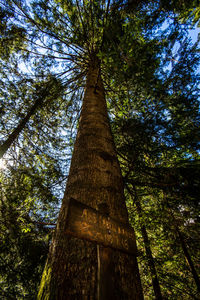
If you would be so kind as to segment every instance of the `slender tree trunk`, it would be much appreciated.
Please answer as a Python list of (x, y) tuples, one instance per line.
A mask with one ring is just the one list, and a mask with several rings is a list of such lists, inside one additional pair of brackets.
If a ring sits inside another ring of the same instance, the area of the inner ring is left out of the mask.
[(187, 246), (185, 242), (184, 238), (180, 230), (179, 231), (179, 226), (176, 218), (174, 215), (173, 211), (171, 208), (169, 203), (168, 203), (166, 195), (164, 194), (165, 201), (169, 210), (169, 213), (172, 218), (175, 231), (178, 237), (184, 254), (186, 261), (187, 262), (189, 266), (193, 277), (197, 287), (198, 292), (200, 292), (200, 279), (197, 272), (191, 257), (187, 248)]
[[(149, 267), (150, 269), (152, 281), (155, 297), (156, 300), (161, 300), (163, 299), (162, 296), (159, 282), (155, 265), (154, 260), (151, 249), (150, 243), (146, 229), (145, 225), (141, 225), (141, 229), (142, 235), (144, 241), (145, 249)], [(140, 219), (142, 218), (142, 211), (140, 203), (138, 199), (135, 201), (138, 214)]]
[(189, 266), (190, 266), (191, 272), (192, 274), (197, 287), (197, 289), (200, 293), (200, 280), (194, 265), (190, 255), (189, 253), (183, 237), (178, 227), (176, 225), (176, 228), (179, 238), (181, 244), (186, 260), (187, 261)]
[[(22, 131), (23, 130), (30, 119), (34, 114), (38, 108), (38, 107), (43, 105), (46, 98), (49, 94), (49, 90), (53, 87), (54, 82), (51, 82), (51, 81), (45, 84), (47, 85), (41, 89), (38, 93), (37, 99), (35, 101), (33, 105), (27, 113), (25, 117), (22, 119), (18, 125), (8, 137), (6, 141), (3, 142), (0, 146), (0, 160), (17, 138)], [(51, 99), (55, 99), (55, 97), (57, 97), (60, 91), (56, 91), (51, 93)]]
[(25, 127), (30, 118), (35, 112), (37, 108), (41, 105), (41, 100), (39, 99), (37, 99), (34, 104), (28, 112), (26, 116), (21, 120), (19, 124), (8, 137), (6, 141), (1, 145), (0, 146), (0, 158), (4, 157), (3, 156), (7, 151), (12, 144), (19, 135), (21, 132)]
[[(183, 251), (186, 261), (188, 264), (193, 277), (197, 287), (198, 292), (200, 292), (200, 280), (197, 272), (191, 257), (188, 250), (183, 236), (180, 230), (179, 231), (179, 226), (178, 226), (176, 218), (175, 218), (173, 213), (171, 209), (169, 208), (170, 212), (171, 217), (172, 216), (175, 229), (177, 234)], [(167, 206), (169, 207), (169, 205)]]
[[(152, 281), (153, 288), (156, 300), (161, 300), (163, 299), (159, 282), (155, 265), (154, 260), (151, 249), (150, 243), (146, 229), (145, 225), (141, 224), (143, 223), (141, 222), (140, 226), (143, 239), (145, 248), (146, 254), (147, 259), (150, 270)], [(142, 220), (142, 208), (140, 202), (136, 193), (136, 190), (135, 192), (134, 199), (138, 215), (140, 220)], [(128, 189), (132, 196), (132, 193), (131, 191), (128, 187)]]
[[(82, 300), (87, 299), (96, 300), (98, 296), (98, 290), (103, 281), (99, 282), (99, 273), (103, 272), (100, 276), (105, 275), (112, 287), (112, 295), (110, 295), (110, 299), (126, 300), (143, 299), (141, 286), (137, 264), (136, 257), (125, 254), (117, 250), (105, 248), (105, 251), (94, 243), (68, 236), (64, 233), (66, 226), (66, 219), (69, 199), (73, 198), (96, 209), (101, 211), (105, 206), (111, 217), (128, 224), (128, 219), (123, 190), (123, 182), (110, 128), (108, 117), (103, 85), (101, 79), (98, 62), (95, 57), (89, 67), (84, 98), (77, 136), (75, 144), (65, 193), (54, 236), (45, 268), (43, 274), (37, 300), (69, 300), (73, 299)], [(98, 267), (99, 262), (98, 257), (103, 252), (103, 256), (100, 262), (102, 267), (100, 271)]]

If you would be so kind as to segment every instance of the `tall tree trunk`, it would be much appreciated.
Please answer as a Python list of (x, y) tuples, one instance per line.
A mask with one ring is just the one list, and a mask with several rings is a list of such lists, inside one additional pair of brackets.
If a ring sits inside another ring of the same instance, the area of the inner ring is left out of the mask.
[[(80, 300), (89, 299), (94, 300), (99, 298), (98, 290), (102, 283), (98, 283), (99, 277), (99, 273), (103, 272), (109, 283), (112, 287), (112, 294), (109, 299), (130, 300), (143, 298), (136, 257), (125, 254), (117, 250), (105, 248), (105, 251), (94, 243), (69, 236), (65, 234), (67, 212), (69, 199), (73, 198), (96, 209), (101, 211), (103, 206), (108, 210), (111, 217), (127, 224), (128, 224), (128, 217), (125, 203), (122, 178), (108, 119), (104, 90), (99, 69), (98, 60), (94, 57), (90, 64), (88, 71), (86, 86), (79, 126), (73, 154), (65, 193), (57, 224), (57, 226), (43, 274), (37, 300), (68, 300), (75, 299)], [(98, 266), (98, 255), (102, 255), (102, 250), (104, 257), (104, 263), (107, 258), (110, 261), (105, 265), (102, 261), (102, 267), (99, 272)]]
[[(135, 189), (134, 198), (136, 207), (139, 218), (141, 222), (140, 221), (140, 226), (143, 239), (148, 263), (151, 275), (153, 288), (156, 300), (161, 300), (163, 299), (159, 282), (153, 256), (152, 253), (149, 238), (146, 229), (145, 225), (142, 224), (142, 209), (140, 201), (137, 195), (137, 193)], [(127, 187), (128, 190), (131, 195), (133, 196), (133, 194), (131, 190)]]
[(50, 95), (50, 99), (48, 100), (54, 99), (59, 96), (60, 90), (52, 91), (51, 89), (51, 96), (50, 94), (50, 89), (55, 85), (55, 81), (51, 81), (47, 82), (46, 82), (44, 87), (40, 88), (37, 92), (37, 94), (36, 99), (34, 103), (27, 113), (25, 117), (22, 119), (18, 125), (8, 137), (6, 141), (3, 142), (0, 146), (0, 159), (1, 159), (22, 131), (23, 130), (30, 119), (35, 113), (38, 108), (43, 105), (45, 101), (47, 96)]

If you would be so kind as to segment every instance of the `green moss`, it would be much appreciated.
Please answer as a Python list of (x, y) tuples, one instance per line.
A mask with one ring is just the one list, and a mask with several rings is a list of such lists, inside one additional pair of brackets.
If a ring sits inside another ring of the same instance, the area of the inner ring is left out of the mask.
[(51, 295), (50, 290), (51, 292), (51, 281), (52, 269), (48, 266), (47, 262), (46, 264), (43, 273), (41, 281), (37, 298), (37, 300), (50, 300)]

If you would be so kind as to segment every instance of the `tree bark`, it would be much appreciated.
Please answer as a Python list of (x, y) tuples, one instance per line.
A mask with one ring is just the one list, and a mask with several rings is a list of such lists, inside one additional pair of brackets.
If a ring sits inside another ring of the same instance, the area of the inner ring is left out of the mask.
[[(94, 57), (90, 64), (88, 69), (86, 86), (79, 126), (73, 154), (66, 188), (55, 232), (46, 264), (43, 274), (37, 300), (54, 300), (89, 299), (94, 300), (98, 299), (98, 252), (101, 256), (102, 250), (97, 251), (98, 246), (94, 243), (69, 236), (65, 234), (67, 212), (69, 199), (73, 198), (92, 207), (97, 210), (102, 210), (103, 206), (108, 211), (111, 217), (128, 224), (128, 218), (123, 189), (123, 182), (112, 136), (108, 117), (104, 91), (100, 73), (98, 60)], [(125, 254), (119, 251), (105, 248), (103, 262), (104, 262), (103, 269), (109, 271), (104, 275), (109, 277), (109, 281), (112, 286), (112, 294), (110, 299), (126, 300), (143, 299), (142, 291), (137, 264), (136, 257)]]

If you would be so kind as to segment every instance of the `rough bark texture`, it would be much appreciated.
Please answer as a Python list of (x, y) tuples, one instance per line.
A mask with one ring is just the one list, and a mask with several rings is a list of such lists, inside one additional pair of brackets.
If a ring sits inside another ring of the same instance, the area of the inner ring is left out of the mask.
[(98, 253), (105, 255), (98, 260), (97, 247), (95, 243), (89, 242), (76, 238), (67, 236), (64, 232), (65, 230), (68, 202), (71, 197), (88, 205), (98, 210), (109, 212), (110, 216), (125, 223), (128, 223), (128, 219), (123, 190), (123, 183), (119, 165), (116, 154), (108, 118), (105, 97), (97, 60), (94, 60), (91, 64), (88, 71), (86, 86), (79, 126), (72, 159), (68, 180), (55, 234), (50, 249), (50, 251), (43, 275), (40, 288), (38, 295), (38, 300), (45, 299), (63, 300), (70, 299), (89, 299), (93, 300), (97, 299), (98, 287), (102, 282), (99, 283), (98, 263), (102, 261), (107, 276), (112, 287), (112, 294), (109, 299), (118, 299), (122, 300), (137, 299), (143, 299), (136, 258), (118, 251), (109, 249), (108, 253), (102, 250)]

